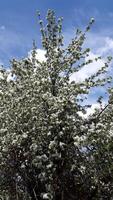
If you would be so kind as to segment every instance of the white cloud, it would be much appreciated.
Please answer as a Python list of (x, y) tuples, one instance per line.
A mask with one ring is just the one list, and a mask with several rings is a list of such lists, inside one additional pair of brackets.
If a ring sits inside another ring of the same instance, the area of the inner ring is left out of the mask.
[[(46, 61), (45, 53), (47, 53), (45, 51), (41, 49), (37, 49), (36, 52), (36, 59), (40, 62)], [(31, 60), (32, 58), (32, 51), (28, 52), (28, 56)]]
[(92, 104), (93, 105), (89, 108), (87, 108), (86, 113), (87, 114), (83, 114), (83, 112), (81, 111), (78, 112), (79, 116), (80, 116), (84, 118), (88, 118), (88, 116), (93, 114), (94, 113), (96, 108), (99, 108), (99, 104), (96, 103)]
[[(87, 114), (83, 114), (80, 110), (80, 112), (78, 112), (80, 116), (84, 118), (89, 118), (87, 117), (94, 114), (96, 109), (100, 109), (100, 105), (97, 103), (93, 103), (90, 108), (87, 108), (86, 113)], [(104, 108), (106, 103), (106, 102), (103, 101), (102, 104), (102, 108)]]
[[(91, 63), (85, 66), (79, 71), (75, 73), (74, 72), (70, 78), (70, 81), (74, 81), (73, 80), (77, 82), (81, 82), (85, 80), (87, 78), (96, 73), (100, 68), (104, 66), (104, 60), (100, 59), (102, 60), (94, 61), (92, 62), (94, 63)], [(90, 51), (89, 56), (85, 59), (86, 63), (89, 59), (93, 60), (100, 55), (95, 54), (91, 52)]]
[(88, 108), (87, 111), (87, 113), (83, 116), (86, 117), (93, 114), (95, 111), (95, 109), (99, 109), (99, 104), (97, 103), (93, 104), (92, 104), (91, 108)]
[(16, 76), (15, 75), (11, 75), (13, 74), (9, 71), (9, 73), (7, 77), (7, 82), (14, 81)]

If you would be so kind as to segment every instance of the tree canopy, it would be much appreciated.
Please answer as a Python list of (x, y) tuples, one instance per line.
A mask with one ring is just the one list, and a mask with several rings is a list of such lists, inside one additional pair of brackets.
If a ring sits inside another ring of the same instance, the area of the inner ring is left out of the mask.
[[(48, 10), (46, 19), (47, 25), (41, 20), (40, 13), (38, 13), (42, 42), (42, 46), (45, 52), (45, 60), (41, 63), (37, 58), (37, 46), (33, 44), (32, 54), (31, 58), (27, 58), (20, 60), (13, 59), (9, 71), (4, 67), (0, 67), (0, 197), (4, 200), (41, 200), (45, 199), (52, 200), (94, 200), (101, 199), (111, 200), (113, 193), (113, 145), (112, 141), (113, 135), (112, 125), (113, 121), (113, 91), (111, 87), (108, 91), (109, 97), (108, 103), (102, 110), (101, 105), (101, 97), (98, 101), (101, 107), (93, 114), (84, 119), (83, 115), (89, 105), (82, 104), (84, 101), (84, 96), (88, 95), (92, 87), (102, 87), (111, 80), (107, 73), (107, 69), (111, 60), (110, 56), (107, 58), (105, 64), (93, 75), (81, 82), (75, 80), (71, 81), (70, 77), (74, 74), (93, 61), (90, 59), (85, 62), (85, 58), (89, 55), (90, 49), (83, 46), (87, 33), (94, 21), (93, 17), (84, 31), (77, 30), (75, 36), (67, 47), (64, 46), (62, 28), (62, 18), (56, 19), (54, 11)], [(101, 59), (99, 56), (95, 61)], [(9, 75), (13, 77), (8, 79)], [(106, 76), (101, 75), (106, 74)]]

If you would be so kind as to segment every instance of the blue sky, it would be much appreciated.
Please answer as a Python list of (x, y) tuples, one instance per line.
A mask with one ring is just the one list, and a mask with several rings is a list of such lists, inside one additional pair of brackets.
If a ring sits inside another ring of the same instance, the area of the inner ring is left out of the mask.
[[(105, 46), (103, 40), (108, 37), (113, 40), (113, 0), (31, 0), (9, 0), (11, 1), (5, 0), (0, 0), (0, 61), (7, 65), (8, 65), (10, 59), (14, 57), (19, 58), (25, 57), (32, 46), (32, 40), (35, 39), (39, 48), (40, 48), (40, 36), (38, 22), (37, 24), (36, 10), (40, 10), (42, 17), (44, 18), (48, 9), (54, 9), (58, 17), (63, 15), (64, 19), (63, 30), (66, 37), (66, 42), (71, 38), (74, 33), (75, 29), (78, 27), (84, 28), (88, 22), (91, 16), (95, 18), (96, 22), (92, 29), (91, 34), (89, 34), (88, 45), (95, 50), (97, 46), (94, 41), (96, 41), (100, 47)], [(95, 37), (95, 39), (92, 40), (92, 37)]]

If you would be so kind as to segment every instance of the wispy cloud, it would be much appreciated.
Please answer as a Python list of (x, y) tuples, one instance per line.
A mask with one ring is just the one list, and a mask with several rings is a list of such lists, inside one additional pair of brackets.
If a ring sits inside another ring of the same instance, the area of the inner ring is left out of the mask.
[(3, 25), (1, 25), (0, 28), (0, 30), (5, 30), (7, 28)]
[[(27, 55), (27, 51), (31, 49), (32, 45), (32, 40), (30, 41), (28, 37), (16, 31), (9, 29), (4, 26), (1, 26), (0, 29), (0, 60), (2, 60), (2, 64), (3, 63), (7, 65), (10, 59), (15, 58), (13, 57), (17, 58), (21, 58), (25, 56)], [(26, 51), (26, 55), (25, 54)]]

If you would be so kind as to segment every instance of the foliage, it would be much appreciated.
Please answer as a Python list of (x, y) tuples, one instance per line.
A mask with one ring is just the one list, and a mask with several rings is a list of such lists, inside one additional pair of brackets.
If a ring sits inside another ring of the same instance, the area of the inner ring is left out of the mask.
[[(47, 14), (47, 26), (45, 27), (43, 22), (40, 18), (40, 14), (38, 13), (43, 48), (46, 52), (45, 57), (45, 61), (39, 62), (36, 55), (36, 47), (34, 43), (31, 58), (26, 58), (19, 61), (13, 59), (11, 63), (11, 67), (9, 71), (3, 67), (0, 70), (0, 161), (0, 194), (2, 199), (7, 200), (23, 199), (40, 200), (44, 199), (55, 200), (85, 200), (110, 199), (113, 194), (113, 171), (112, 162), (113, 158), (112, 147), (112, 120), (113, 116), (112, 111), (112, 103), (109, 104), (103, 112), (101, 112), (101, 107), (95, 112), (93, 116), (90, 116), (86, 119), (79, 114), (85, 112), (87, 105), (82, 106), (81, 102), (85, 100), (83, 95), (87, 95), (92, 87), (102, 86), (108, 82), (110, 78), (102, 78), (101, 75), (106, 72), (109, 63), (111, 59), (109, 58), (99, 71), (92, 76), (82, 82), (70, 81), (70, 76), (93, 61), (91, 60), (85, 62), (85, 58), (89, 56), (90, 48), (84, 49), (83, 46), (86, 35), (94, 21), (93, 17), (84, 32), (77, 30), (75, 38), (71, 42), (65, 49), (63, 45), (62, 24), (62, 18), (56, 19), (53, 11), (49, 10)], [(112, 92), (110, 89), (110, 102), (112, 102)], [(8, 79), (10, 73), (13, 79)], [(102, 59), (97, 57), (95, 60)]]

